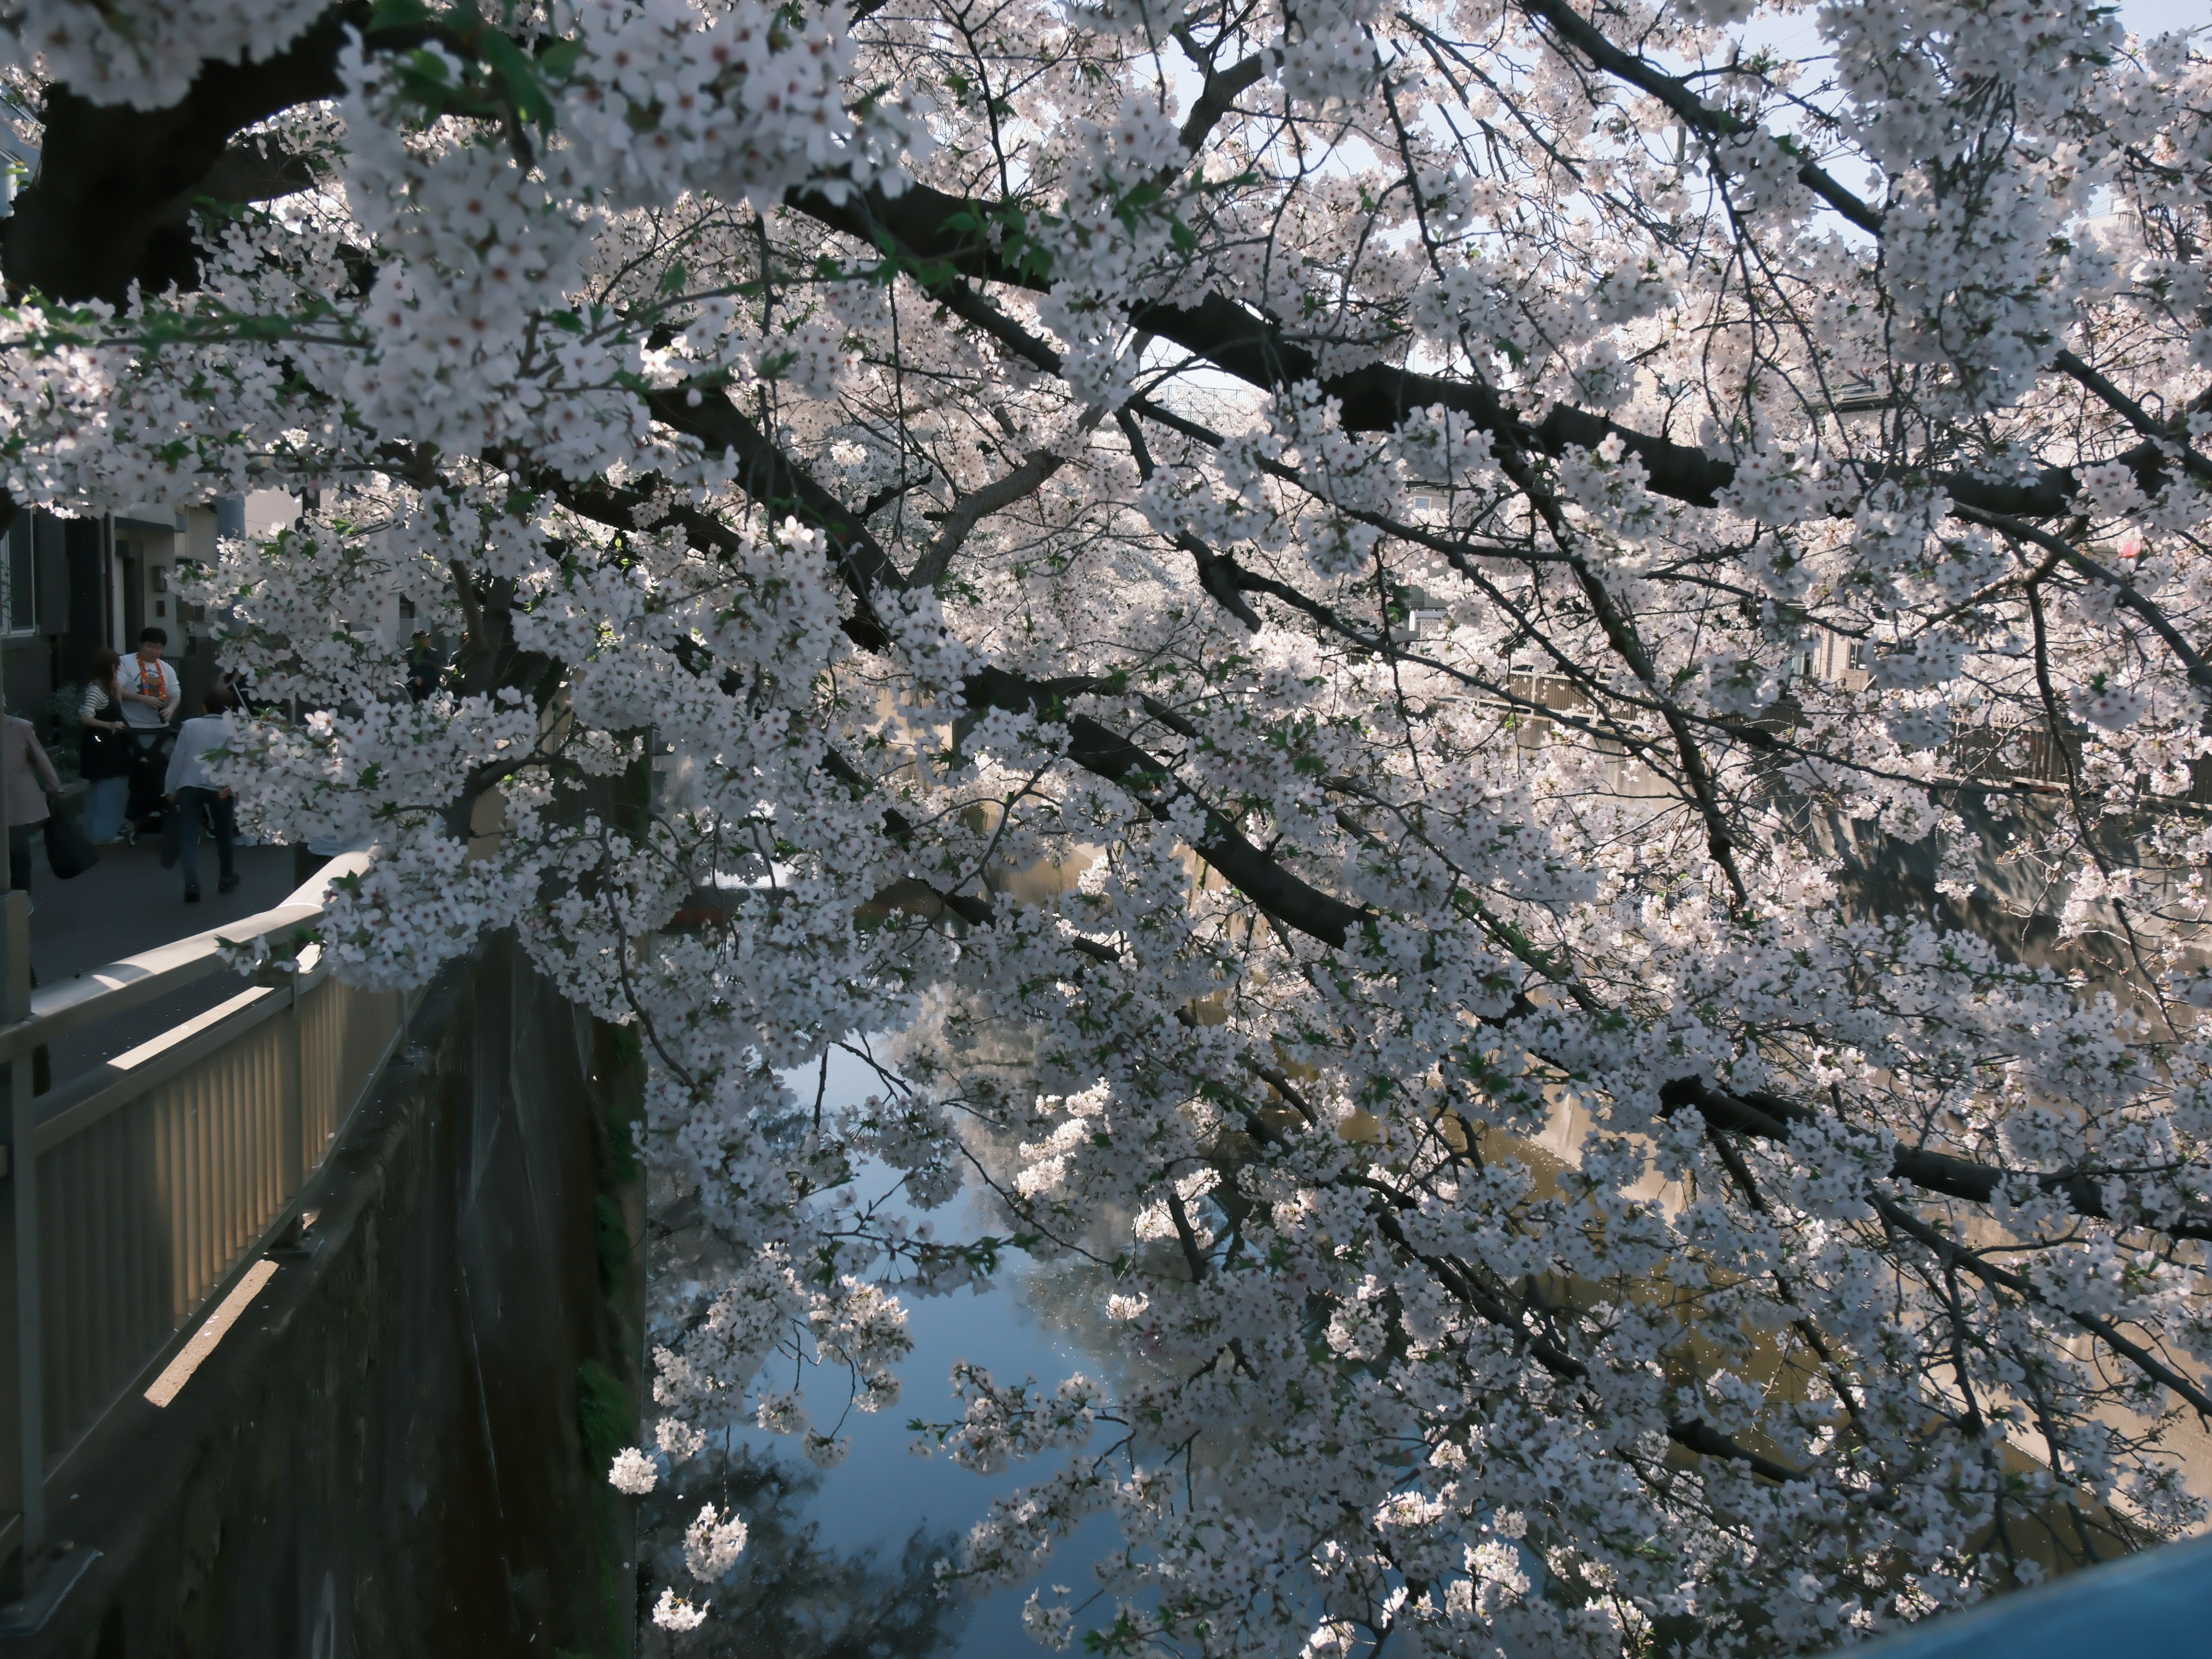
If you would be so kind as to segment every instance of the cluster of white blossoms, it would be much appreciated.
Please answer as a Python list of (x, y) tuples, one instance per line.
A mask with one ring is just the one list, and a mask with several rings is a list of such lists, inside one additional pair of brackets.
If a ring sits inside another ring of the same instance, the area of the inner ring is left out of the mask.
[[(961, 1414), (918, 1438), (1006, 1488), (939, 1572), (947, 1591), (1051, 1581), (1054, 1552), (1092, 1516), (1121, 1529), (1091, 1579), (1030, 1597), (1032, 1634), (1160, 1656), (1813, 1653), (2201, 1525), (2212, 1481), (2190, 1424), (2212, 1413), (2212, 62), (2203, 38), (2142, 39), (2076, 0), (1747, 0), (1060, 6), (619, 0), (489, 9), (0, 6), (15, 71), (100, 102), (193, 106), (291, 193), (196, 216), (197, 265), (80, 294), (30, 278), (88, 162), (52, 145), (1, 249), (0, 479), (14, 502), (79, 513), (276, 488), (303, 498), (295, 526), (223, 547), (181, 587), (257, 698), (234, 722), (223, 773), (266, 833), (375, 841), (324, 927), (327, 959), (360, 984), (416, 984), (505, 927), (568, 996), (638, 1039), (656, 1248), (647, 1425), (609, 1479), (642, 1497), (728, 1437), (766, 1429), (826, 1468), (845, 1454), (842, 1415), (898, 1400), (911, 1298), (984, 1284), (1024, 1251), (1088, 1353), (1067, 1377), (955, 1376)], [(690, 1520), (653, 1617), (681, 1633), (745, 1565), (744, 1519), (712, 1505)], [(402, 613), (455, 643), (444, 684), (410, 701), (394, 647)], [(174, 234), (170, 191), (138, 222), (80, 230), (123, 252)], [(880, 1079), (857, 1103), (811, 1085), (842, 1046)]]
[(0, 13), (0, 61), (33, 71), (98, 103), (158, 109), (179, 102), (206, 63), (258, 63), (276, 55), (330, 9), (325, 0), (13, 0)]
[[(848, 182), (866, 184), (872, 169), (866, 152), (853, 153), (860, 123), (874, 112), (849, 108), (855, 56), (841, 9), (832, 4), (799, 22), (790, 11), (748, 0), (707, 8), (683, 0), (591, 0), (574, 7), (571, 39), (578, 49), (563, 94), (559, 126), (569, 147), (559, 163), (590, 191), (603, 191), (622, 206), (661, 206), (694, 191), (735, 202), (773, 203), (787, 188), (814, 181), (838, 163), (860, 166)], [(906, 123), (878, 118), (876, 126), (896, 139), (909, 136)]]

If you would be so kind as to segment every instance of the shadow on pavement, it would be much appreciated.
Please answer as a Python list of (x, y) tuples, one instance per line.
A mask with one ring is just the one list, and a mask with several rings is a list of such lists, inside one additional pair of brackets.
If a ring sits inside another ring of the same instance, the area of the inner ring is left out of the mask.
[[(229, 895), (216, 894), (215, 849), (204, 841), (201, 848), (203, 902), (185, 903), (181, 872), (160, 869), (156, 841), (147, 836), (136, 846), (102, 846), (98, 866), (70, 881), (58, 881), (40, 863), (33, 878), (32, 963), (39, 985), (54, 985), (106, 963), (278, 906), (295, 890), (293, 848), (279, 847), (240, 847), (236, 855), (241, 885)], [(52, 1083), (60, 1084), (238, 994), (245, 982), (228, 973), (217, 973), (107, 1022), (70, 1033), (50, 1046)]]

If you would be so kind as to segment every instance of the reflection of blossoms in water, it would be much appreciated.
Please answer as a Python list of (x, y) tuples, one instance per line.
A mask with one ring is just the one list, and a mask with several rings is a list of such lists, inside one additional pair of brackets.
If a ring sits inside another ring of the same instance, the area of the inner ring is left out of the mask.
[[(927, 1659), (955, 1651), (964, 1613), (959, 1600), (944, 1594), (933, 1565), (951, 1548), (951, 1538), (916, 1530), (893, 1559), (823, 1541), (821, 1526), (807, 1516), (822, 1477), (807, 1468), (743, 1447), (705, 1452), (681, 1471), (683, 1492), (664, 1491), (640, 1504), (638, 1607), (653, 1626), (640, 1638), (640, 1659)], [(665, 1607), (684, 1622), (672, 1624), (659, 1615)]]

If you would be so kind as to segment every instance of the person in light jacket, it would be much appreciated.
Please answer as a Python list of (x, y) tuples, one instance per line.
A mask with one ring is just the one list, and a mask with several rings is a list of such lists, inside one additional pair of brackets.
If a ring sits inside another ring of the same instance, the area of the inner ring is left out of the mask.
[(10, 884), (15, 890), (29, 892), (31, 886), (32, 845), (33, 836), (40, 832), (50, 812), (49, 797), (60, 793), (60, 780), (30, 720), (9, 714), (0, 726), (0, 764), (4, 766), (5, 806), (9, 830)]
[(232, 789), (216, 783), (208, 770), (204, 757), (228, 745), (224, 715), (233, 704), (232, 693), (221, 684), (206, 692), (204, 714), (183, 724), (168, 762), (164, 794), (179, 814), (179, 859), (185, 876), (185, 902), (198, 902), (202, 898), (198, 865), (198, 848), (203, 816), (207, 818), (216, 846), (220, 871), (218, 892), (228, 895), (240, 884), (234, 865), (235, 822)]

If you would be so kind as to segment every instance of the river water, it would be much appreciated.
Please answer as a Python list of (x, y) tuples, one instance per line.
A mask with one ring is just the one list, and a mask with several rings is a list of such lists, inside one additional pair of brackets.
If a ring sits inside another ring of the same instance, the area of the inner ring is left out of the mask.
[[(849, 1413), (838, 1431), (851, 1441), (848, 1455), (828, 1472), (806, 1462), (795, 1439), (755, 1431), (683, 1468), (641, 1505), (641, 1655), (738, 1656), (758, 1659), (998, 1659), (1046, 1653), (1023, 1630), (1020, 1611), (1032, 1589), (1057, 1583), (1085, 1593), (1097, 1583), (1090, 1570), (1118, 1537), (1111, 1516), (1092, 1516), (1033, 1581), (978, 1598), (940, 1594), (932, 1570), (999, 1494), (1050, 1472), (1064, 1453), (985, 1479), (938, 1456), (917, 1456), (910, 1420), (956, 1421), (963, 1412), (948, 1383), (956, 1362), (978, 1364), (1001, 1379), (1033, 1376), (1048, 1387), (1079, 1369), (1097, 1376), (1101, 1360), (1073, 1339), (1073, 1322), (1054, 1311), (1056, 1274), (1011, 1250), (987, 1288), (927, 1297), (902, 1294), (915, 1347), (900, 1371), (904, 1389), (897, 1406), (874, 1414)], [(693, 1583), (681, 1565), (682, 1528), (708, 1500), (740, 1511), (749, 1526), (749, 1544), (727, 1581), (711, 1589)], [(667, 1584), (714, 1607), (707, 1626), (674, 1639), (652, 1627), (643, 1613)], [(847, 1376), (823, 1368), (805, 1378), (809, 1412), (825, 1432), (843, 1409)], [(865, 1097), (874, 1079), (860, 1063), (833, 1054), (829, 1102)], [(940, 1237), (982, 1230), (981, 1203), (972, 1190), (934, 1217)], [(870, 1190), (888, 1190), (894, 1177), (878, 1170)], [(815, 1077), (793, 1081), (811, 1096)]]

